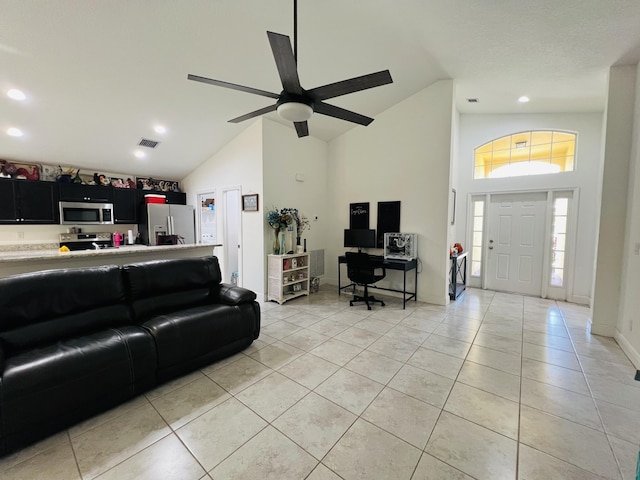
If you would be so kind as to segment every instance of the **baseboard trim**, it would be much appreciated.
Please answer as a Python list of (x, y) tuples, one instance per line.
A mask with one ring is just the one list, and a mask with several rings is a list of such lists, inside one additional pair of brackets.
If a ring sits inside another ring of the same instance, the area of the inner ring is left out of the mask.
[(591, 321), (591, 333), (594, 334), (607, 337), (615, 337), (617, 332), (615, 326), (609, 325), (596, 324)]
[(590, 307), (591, 305), (591, 298), (587, 296), (579, 295), (569, 295), (567, 299), (568, 302), (578, 304), (584, 305)]
[(640, 352), (638, 352), (624, 336), (620, 331), (616, 330), (615, 334), (615, 338), (618, 343), (626, 355), (627, 355), (634, 365), (636, 369), (640, 369)]

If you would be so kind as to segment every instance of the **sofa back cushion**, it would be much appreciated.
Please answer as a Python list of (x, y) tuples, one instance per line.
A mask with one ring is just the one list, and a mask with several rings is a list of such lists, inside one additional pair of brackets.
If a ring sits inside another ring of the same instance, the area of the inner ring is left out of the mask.
[(123, 325), (131, 322), (130, 310), (125, 303), (124, 285), (119, 267), (115, 265), (105, 266), (50, 270), (17, 275), (0, 279), (0, 337), (6, 354), (10, 355), (16, 352), (105, 328)]
[(153, 315), (169, 313), (173, 311), (206, 303), (210, 300), (212, 289), (217, 288), (221, 281), (221, 274), (218, 259), (212, 256), (208, 257), (162, 260), (129, 264), (122, 267), (129, 301), (132, 307), (137, 321), (143, 321)]

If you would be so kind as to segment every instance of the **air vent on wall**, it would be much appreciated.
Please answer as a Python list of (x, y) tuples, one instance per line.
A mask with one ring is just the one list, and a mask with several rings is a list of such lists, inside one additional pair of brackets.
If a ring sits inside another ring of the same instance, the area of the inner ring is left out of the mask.
[(150, 148), (154, 148), (160, 143), (159, 141), (155, 141), (143, 138), (142, 137), (138, 145)]

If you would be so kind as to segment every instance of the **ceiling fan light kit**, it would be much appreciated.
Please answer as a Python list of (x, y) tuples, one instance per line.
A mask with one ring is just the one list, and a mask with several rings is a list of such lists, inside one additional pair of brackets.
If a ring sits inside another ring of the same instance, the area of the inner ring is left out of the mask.
[(303, 103), (293, 102), (286, 102), (288, 103), (283, 103), (278, 106), (277, 109), (278, 114), (284, 119), (293, 122), (302, 122), (306, 121), (311, 117), (313, 113), (313, 109), (308, 105)]
[[(274, 104), (232, 119), (228, 122), (238, 123), (268, 113), (275, 111), (285, 120), (293, 122), (299, 138), (309, 135), (307, 120), (315, 113), (325, 115), (366, 126), (371, 123), (374, 119), (324, 102), (326, 100), (351, 93), (392, 83), (390, 72), (386, 70), (326, 85), (309, 90), (304, 90), (300, 83), (297, 70), (297, 55), (292, 48), (289, 36), (267, 31), (267, 34), (283, 88), (280, 94), (191, 74), (186, 77), (191, 80), (263, 96), (278, 100)], [(294, 0), (294, 44), (297, 49), (297, 0)]]

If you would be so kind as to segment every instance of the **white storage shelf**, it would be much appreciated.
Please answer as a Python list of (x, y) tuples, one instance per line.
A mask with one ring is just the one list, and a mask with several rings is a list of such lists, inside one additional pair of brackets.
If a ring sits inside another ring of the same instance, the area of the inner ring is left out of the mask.
[(287, 301), (302, 296), (309, 294), (309, 253), (302, 253), (300, 254), (274, 255), (268, 255), (268, 300), (272, 300), (282, 304)]

